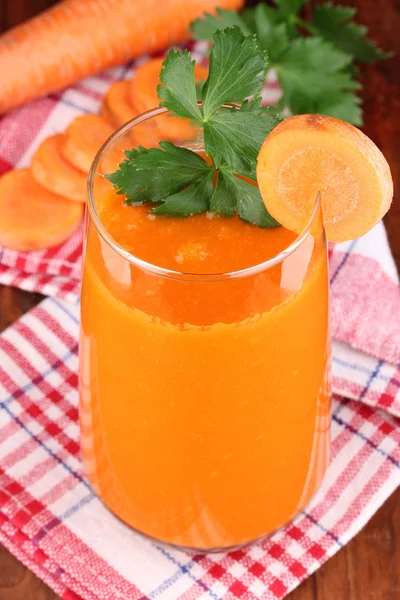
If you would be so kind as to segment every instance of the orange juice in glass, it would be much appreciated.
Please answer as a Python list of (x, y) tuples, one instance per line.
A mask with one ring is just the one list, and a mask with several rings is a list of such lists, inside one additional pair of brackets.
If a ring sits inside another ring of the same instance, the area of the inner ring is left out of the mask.
[[(89, 182), (90, 191), (82, 293), (82, 313), (80, 361), (81, 448), (86, 471), (97, 494), (116, 515), (134, 529), (157, 540), (195, 550), (215, 550), (236, 547), (272, 533), (302, 510), (319, 487), (328, 462), (330, 411), (330, 343), (328, 321), (328, 282), (326, 242), (318, 200), (310, 221), (300, 236), (282, 227), (262, 229), (234, 217), (222, 217), (205, 213), (182, 219), (150, 216), (146, 206), (127, 206), (101, 174), (112, 172), (138, 134), (157, 143), (157, 119), (167, 117), (162, 107), (139, 117), (112, 136), (94, 161)], [(198, 152), (203, 150), (200, 141), (193, 146)]]

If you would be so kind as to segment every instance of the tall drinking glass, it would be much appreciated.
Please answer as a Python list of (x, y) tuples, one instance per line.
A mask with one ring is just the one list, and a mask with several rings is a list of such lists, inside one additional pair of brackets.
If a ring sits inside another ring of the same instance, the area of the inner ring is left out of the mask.
[[(202, 551), (233, 548), (272, 533), (302, 510), (320, 486), (328, 461), (330, 414), (330, 343), (328, 321), (328, 284), (326, 243), (318, 200), (307, 228), (284, 250), (263, 263), (227, 273), (187, 273), (167, 269), (134, 256), (112, 236), (102, 217), (102, 202), (111, 187), (102, 174), (114, 171), (122, 158), (122, 151), (143, 140), (153, 145), (158, 141), (157, 119), (169, 118), (164, 109), (156, 109), (130, 122), (110, 138), (96, 157), (89, 178), (89, 195), (81, 309), (80, 388), (81, 449), (86, 472), (97, 494), (112, 512), (137, 531), (161, 541)], [(191, 144), (201, 152), (201, 139)]]

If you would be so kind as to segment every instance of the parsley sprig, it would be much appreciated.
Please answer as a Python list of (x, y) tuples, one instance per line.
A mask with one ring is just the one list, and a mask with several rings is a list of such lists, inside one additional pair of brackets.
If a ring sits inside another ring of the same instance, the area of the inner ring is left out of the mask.
[(279, 106), (281, 110), (287, 106), (293, 114), (302, 113), (317, 113), (324, 114), (348, 121), (356, 125), (362, 125), (361, 101), (356, 92), (361, 86), (357, 78), (357, 70), (354, 61), (371, 62), (387, 58), (391, 55), (382, 51), (367, 37), (368, 29), (352, 20), (357, 12), (354, 8), (327, 3), (316, 6), (309, 22), (299, 17), (299, 11), (309, 0), (274, 0), (275, 8), (261, 2), (254, 8), (245, 9), (239, 16), (236, 12), (218, 9), (216, 16), (208, 14), (192, 23), (192, 29), (195, 39), (212, 41), (214, 32), (217, 28), (235, 25), (240, 28), (244, 35), (255, 34), (262, 49), (268, 51), (269, 61), (269, 68), (275, 68), (283, 92)]
[[(115, 173), (107, 176), (119, 193), (126, 195), (126, 204), (149, 203), (151, 212), (158, 215), (183, 217), (207, 211), (229, 216), (237, 214), (244, 220), (261, 227), (271, 227), (279, 224), (268, 214), (256, 184), (256, 159), (262, 143), (266, 137), (280, 120), (261, 105), (261, 99), (258, 95), (264, 84), (267, 70), (267, 59), (265, 51), (261, 51), (255, 35), (244, 35), (239, 27), (234, 26), (214, 31), (208, 77), (201, 91), (195, 86), (194, 63), (187, 49), (182, 52), (171, 50), (164, 61), (160, 76), (161, 85), (157, 88), (161, 104), (177, 116), (191, 119), (203, 131), (205, 151), (212, 161), (211, 165), (196, 153), (186, 148), (178, 147), (166, 141), (160, 143), (158, 148), (147, 149), (142, 147), (126, 152), (126, 159)], [(236, 103), (229, 109), (222, 107), (229, 103)], [(237, 174), (246, 177), (249, 181), (239, 178)], [(200, 92), (201, 104), (197, 101)]]

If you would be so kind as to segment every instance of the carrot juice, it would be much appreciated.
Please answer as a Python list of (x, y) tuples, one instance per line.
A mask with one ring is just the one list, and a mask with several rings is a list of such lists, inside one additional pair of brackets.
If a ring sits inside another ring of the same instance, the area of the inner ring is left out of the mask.
[[(148, 206), (124, 206), (122, 196), (103, 186), (98, 161), (88, 220), (82, 292), (82, 316), (80, 360), (81, 446), (86, 472), (97, 494), (114, 513), (134, 529), (156, 539), (193, 549), (218, 549), (234, 547), (269, 534), (291, 519), (306, 505), (322, 481), (328, 458), (330, 405), (327, 256), (325, 239), (318, 205), (308, 229), (300, 237), (283, 227), (259, 228), (234, 217), (222, 217), (205, 213), (183, 219), (156, 217), (148, 213)], [(109, 149), (106, 159), (111, 161), (115, 147)]]

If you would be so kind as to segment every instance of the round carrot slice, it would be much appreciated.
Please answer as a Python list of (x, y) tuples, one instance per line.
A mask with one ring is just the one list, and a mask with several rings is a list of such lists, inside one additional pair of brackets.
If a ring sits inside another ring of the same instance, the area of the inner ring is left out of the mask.
[(65, 159), (61, 153), (61, 148), (63, 144), (63, 135), (58, 134), (47, 138), (39, 147), (33, 157), (31, 165), (32, 173), (37, 182), (45, 188), (54, 193), (76, 201), (82, 202), (86, 202), (87, 179), (86, 175), (76, 169)]
[[(143, 112), (129, 99), (129, 90), (130, 82), (126, 81), (121, 81), (114, 84), (110, 87), (103, 101), (100, 114), (116, 127), (120, 127)], [(147, 122), (138, 125), (130, 132), (129, 136), (132, 142), (129, 146), (136, 145), (141, 145), (148, 148), (157, 145), (159, 140), (158, 133), (153, 123)]]
[(150, 60), (137, 68), (134, 77), (130, 82), (129, 96), (141, 112), (145, 112), (158, 106), (157, 85), (160, 83), (159, 76), (164, 58), (156, 58)]
[(111, 121), (114, 126), (118, 128), (141, 113), (129, 100), (130, 94), (129, 95), (130, 82), (126, 81), (119, 81), (111, 85), (104, 97), (101, 110), (101, 115)]
[(137, 107), (143, 112), (150, 110), (158, 106), (159, 102), (157, 91), (157, 87), (160, 83), (159, 77), (164, 59), (162, 58), (154, 58), (145, 63), (137, 68), (134, 78), (130, 81), (130, 96)]
[[(142, 65), (138, 68), (130, 85), (130, 95), (132, 100), (141, 112), (147, 111), (157, 107), (160, 101), (157, 92), (157, 86), (161, 83), (159, 78), (164, 58), (155, 58)], [(169, 140), (173, 141), (180, 140), (187, 140), (196, 136), (198, 129), (190, 123), (189, 119), (184, 119), (167, 115), (160, 115), (155, 119), (155, 124), (158, 129), (163, 140)], [(208, 69), (200, 65), (195, 65), (195, 80), (198, 82), (206, 79), (208, 75)]]
[(105, 141), (112, 135), (114, 129), (101, 115), (87, 114), (76, 118), (71, 122), (64, 135), (62, 144), (60, 148), (63, 155), (71, 165), (85, 173), (89, 172), (93, 160), (96, 154)]
[(286, 119), (277, 126), (266, 139), (258, 155), (257, 178), (261, 195), (270, 214), (285, 227), (298, 233), (303, 230), (311, 216), (318, 192), (321, 192), (324, 225), (328, 239), (335, 242), (347, 241), (365, 234), (385, 215), (391, 204), (393, 193), (393, 185), (389, 165), (381, 152), (369, 138), (354, 126), (331, 117), (316, 115), (300, 115)]
[(0, 244), (14, 250), (23, 251), (39, 250), (55, 246), (65, 241), (76, 229), (81, 222), (82, 214), (82, 206), (65, 198), (54, 194), (45, 189), (36, 182), (29, 169), (21, 169), (8, 172), (0, 178)]

